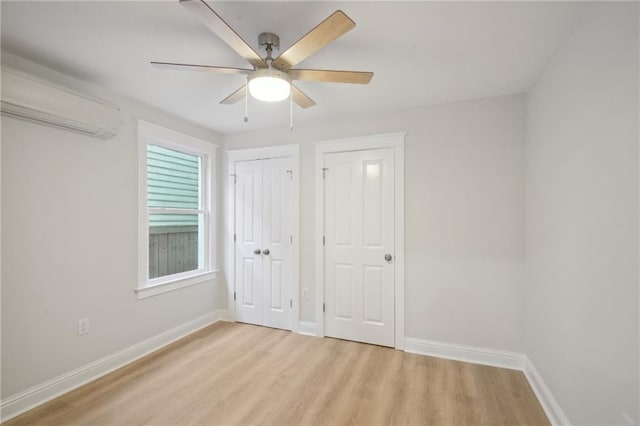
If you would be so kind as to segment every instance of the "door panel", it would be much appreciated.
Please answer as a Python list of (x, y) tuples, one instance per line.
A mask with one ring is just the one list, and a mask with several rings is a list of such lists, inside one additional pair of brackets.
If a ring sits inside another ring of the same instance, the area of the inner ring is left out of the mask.
[(283, 285), (283, 262), (271, 260), (271, 275), (270, 280), (271, 284), (270, 293), (270, 299), (271, 305), (267, 307), (268, 309), (275, 310), (282, 312), (284, 308), (284, 289), (285, 285)]
[(363, 232), (363, 243), (365, 247), (380, 247), (382, 244), (382, 231), (383, 207), (382, 202), (383, 192), (382, 177), (381, 173), (382, 165), (380, 161), (367, 161), (363, 163), (364, 167), (363, 188), (363, 199), (362, 222), (364, 227)]
[(352, 247), (352, 228), (353, 221), (351, 216), (343, 214), (352, 211), (351, 201), (353, 196), (353, 181), (351, 165), (348, 161), (344, 163), (337, 163), (332, 171), (336, 178), (332, 180), (336, 183), (332, 188), (333, 190), (329, 196), (332, 201), (332, 205), (340, 207), (332, 210), (335, 227), (335, 241), (336, 245)]
[(262, 247), (269, 250), (269, 255), (263, 255), (263, 297), (265, 301), (263, 313), (263, 324), (270, 327), (291, 329), (291, 314), (290, 298), (292, 250), (291, 237), (292, 227), (292, 158), (278, 158), (274, 159), (263, 160), (263, 208)]
[(244, 268), (243, 269), (242, 291), (240, 293), (240, 298), (242, 305), (248, 308), (256, 308), (256, 304), (254, 298), (254, 289), (256, 285), (256, 266), (256, 260), (253, 258), (245, 258), (242, 259)]
[(394, 231), (393, 154), (392, 149), (381, 149), (328, 154), (324, 158), (324, 165), (327, 169), (325, 181), (325, 334), (329, 336), (388, 346), (394, 346), (394, 264), (385, 261), (385, 253), (393, 254)]
[(260, 239), (262, 224), (260, 213), (262, 186), (261, 182), (262, 166), (261, 161), (244, 161), (235, 163), (236, 185), (235, 197), (236, 253), (236, 286), (236, 319), (241, 322), (256, 324), (262, 324), (262, 256), (254, 253), (254, 251), (262, 248)]
[(354, 317), (352, 309), (353, 309), (352, 299), (354, 289), (353, 280), (353, 265), (335, 264), (334, 270), (335, 272), (334, 278), (335, 284), (335, 319), (342, 321), (346, 320), (353, 321)]
[(382, 267), (365, 265), (363, 268), (364, 270), (363, 289), (363, 321), (368, 323), (383, 324), (383, 301), (384, 279), (384, 272)]

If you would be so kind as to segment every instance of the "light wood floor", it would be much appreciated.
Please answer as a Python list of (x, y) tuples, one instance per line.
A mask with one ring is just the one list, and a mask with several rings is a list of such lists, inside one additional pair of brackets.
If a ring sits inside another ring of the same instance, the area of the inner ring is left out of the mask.
[(549, 425), (546, 416), (521, 372), (404, 353), (393, 349), (327, 338), (323, 339), (299, 335), (284, 331), (242, 324), (219, 322), (144, 358), (7, 422), (7, 426), (39, 424), (46, 425), (201, 424), (344, 425), (408, 424), (459, 425), (498, 424), (507, 425)]

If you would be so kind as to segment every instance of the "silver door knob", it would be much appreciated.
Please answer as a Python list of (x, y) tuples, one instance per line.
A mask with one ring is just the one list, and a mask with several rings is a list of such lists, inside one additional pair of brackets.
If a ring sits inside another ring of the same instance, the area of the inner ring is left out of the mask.
[(269, 249), (265, 249), (261, 252), (265, 255), (269, 255), (270, 254), (270, 250)]
[(385, 254), (384, 258), (386, 259), (384, 260), (390, 263), (392, 260), (392, 255), (390, 254)]
[(261, 250), (260, 249), (256, 249), (252, 252), (256, 255), (260, 255), (261, 254)]

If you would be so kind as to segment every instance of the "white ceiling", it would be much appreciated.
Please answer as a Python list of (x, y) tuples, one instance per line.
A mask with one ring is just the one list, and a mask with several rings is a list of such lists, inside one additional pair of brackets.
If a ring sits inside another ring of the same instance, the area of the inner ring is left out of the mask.
[[(208, 2), (256, 51), (258, 34), (264, 31), (277, 32), (284, 50), (335, 10), (340, 8), (357, 23), (357, 27), (296, 67), (372, 71), (376, 74), (369, 86), (323, 83), (299, 82), (298, 86), (318, 103), (307, 111), (294, 106), (295, 123), (299, 124), (334, 118), (468, 99), (523, 92), (528, 89), (577, 20), (584, 5), (573, 2), (274, 2)], [(2, 1), (2, 48), (57, 70), (102, 86), (209, 128), (226, 133), (277, 126), (288, 126), (289, 102), (272, 104), (249, 101), (250, 123), (243, 123), (244, 101), (232, 106), (220, 105), (219, 101), (243, 84), (244, 76), (156, 70), (148, 64), (150, 60), (243, 67), (249, 65), (175, 1), (111, 2), (82, 1), (60, 2)]]

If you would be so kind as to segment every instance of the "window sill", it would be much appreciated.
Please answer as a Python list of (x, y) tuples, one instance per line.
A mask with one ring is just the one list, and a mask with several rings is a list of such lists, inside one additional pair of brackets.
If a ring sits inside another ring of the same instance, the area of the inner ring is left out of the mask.
[(179, 276), (163, 278), (157, 281), (153, 280), (149, 281), (146, 287), (139, 287), (134, 290), (138, 300), (143, 299), (195, 285), (216, 279), (217, 274), (217, 270), (210, 270), (188, 275), (185, 277), (179, 277)]

